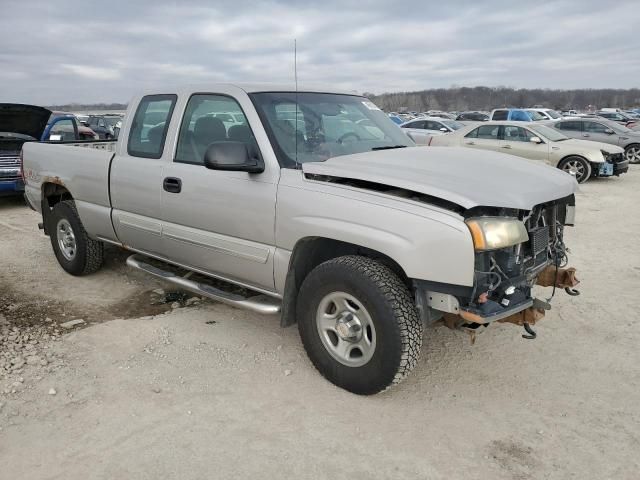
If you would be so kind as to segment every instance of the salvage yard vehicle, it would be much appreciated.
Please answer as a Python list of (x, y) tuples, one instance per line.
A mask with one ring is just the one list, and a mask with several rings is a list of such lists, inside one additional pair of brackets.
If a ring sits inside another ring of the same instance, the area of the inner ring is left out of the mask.
[(495, 109), (491, 111), (490, 118), (491, 121), (507, 121), (530, 122), (547, 120), (547, 117), (532, 109), (519, 109), (507, 108), (505, 109)]
[[(574, 178), (548, 166), (513, 161), (511, 156), (465, 149), (419, 149), (382, 111), (366, 98), (329, 89), (304, 89), (226, 84), (148, 93), (132, 99), (114, 153), (86, 148), (30, 143), (23, 149), (27, 202), (42, 214), (44, 231), (62, 268), (72, 275), (88, 275), (102, 267), (104, 242), (133, 251), (126, 263), (185, 290), (255, 312), (281, 314), (281, 326), (297, 324), (304, 347), (317, 370), (333, 383), (356, 394), (375, 394), (402, 380), (418, 362), (424, 327), (439, 324), (477, 334), (495, 322), (510, 322), (530, 329), (551, 306), (533, 295), (534, 284), (569, 289), (576, 284), (575, 270), (566, 268), (568, 251), (563, 240), (564, 226), (574, 224), (576, 183)], [(372, 123), (383, 136), (360, 137), (352, 130), (360, 119)], [(216, 113), (240, 113), (247, 122), (227, 128)], [(145, 131), (152, 115), (156, 126)]]
[(635, 131), (617, 123), (603, 118), (578, 118), (553, 123), (551, 126), (560, 131), (565, 135), (574, 138), (586, 140), (590, 140), (619, 146), (624, 149), (624, 156), (629, 163), (636, 164), (640, 163), (640, 131)]
[(431, 137), (435, 135), (441, 135), (453, 132), (465, 126), (465, 125), (457, 121), (435, 117), (421, 117), (399, 125), (413, 141), (419, 145), (426, 145)]
[(578, 182), (582, 183), (593, 177), (618, 176), (628, 171), (629, 163), (624, 157), (622, 148), (605, 143), (572, 139), (549, 126), (538, 123), (504, 122), (488, 122), (480, 126), (474, 125), (466, 127), (450, 134), (431, 138), (429, 146), (460, 146), (469, 148), (503, 152), (531, 160), (542, 162), (574, 175)]
[(80, 125), (76, 117), (72, 114), (61, 112), (53, 112), (43, 107), (21, 104), (0, 104), (0, 196), (21, 195), (24, 190), (24, 184), (21, 174), (20, 153), (24, 143), (38, 141), (46, 142), (50, 141), (61, 142), (79, 142), (85, 140), (96, 140), (97, 136), (90, 128)]

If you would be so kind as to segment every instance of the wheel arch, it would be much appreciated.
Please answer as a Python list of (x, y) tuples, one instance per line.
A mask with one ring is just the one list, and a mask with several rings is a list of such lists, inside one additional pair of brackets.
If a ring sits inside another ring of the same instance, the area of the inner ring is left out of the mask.
[(48, 223), (48, 218), (54, 206), (62, 201), (69, 200), (73, 201), (74, 199), (71, 193), (62, 182), (52, 180), (41, 183), (41, 200), (42, 204), (41, 207), (44, 229), (44, 233), (48, 235), (49, 234)]
[(358, 255), (376, 260), (386, 265), (394, 271), (408, 288), (411, 288), (411, 283), (404, 270), (397, 261), (385, 254), (376, 250), (359, 245), (326, 237), (310, 236), (299, 239), (293, 248), (288, 267), (283, 298), (281, 322), (282, 328), (296, 323), (296, 306), (299, 290), (305, 278), (315, 267), (328, 260), (347, 255)]

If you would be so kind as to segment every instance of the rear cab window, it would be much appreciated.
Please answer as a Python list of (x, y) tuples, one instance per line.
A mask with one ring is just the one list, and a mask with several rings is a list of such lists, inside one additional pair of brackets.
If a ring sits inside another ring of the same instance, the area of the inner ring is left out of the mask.
[(169, 95), (150, 95), (142, 98), (135, 113), (129, 135), (127, 147), (127, 151), (130, 156), (158, 159), (162, 156), (165, 142), (170, 121), (177, 98), (173, 93)]

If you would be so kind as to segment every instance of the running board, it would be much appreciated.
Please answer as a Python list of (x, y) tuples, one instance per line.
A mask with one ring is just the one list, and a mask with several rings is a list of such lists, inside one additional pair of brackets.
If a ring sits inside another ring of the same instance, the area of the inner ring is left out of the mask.
[(263, 314), (276, 314), (280, 312), (281, 308), (281, 303), (276, 299), (263, 294), (257, 294), (254, 296), (246, 297), (221, 290), (210, 285), (190, 280), (188, 278), (179, 276), (174, 273), (157, 267), (148, 263), (145, 257), (139, 254), (135, 254), (128, 257), (126, 262), (128, 266), (146, 272), (170, 283), (180, 288), (225, 304), (249, 310)]

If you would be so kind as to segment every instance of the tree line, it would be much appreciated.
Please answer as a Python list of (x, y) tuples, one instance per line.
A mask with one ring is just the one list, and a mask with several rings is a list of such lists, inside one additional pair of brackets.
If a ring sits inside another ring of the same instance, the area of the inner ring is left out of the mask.
[(496, 87), (476, 86), (478, 87), (457, 87), (433, 89), (410, 92), (384, 93), (379, 95), (364, 93), (377, 105), (385, 111), (416, 111), (439, 110), (448, 111), (489, 110), (502, 107), (530, 107), (537, 105), (557, 109), (595, 110), (606, 107), (631, 108), (640, 106), (640, 89), (574, 89), (570, 90), (550, 89), (518, 89), (504, 86)]

